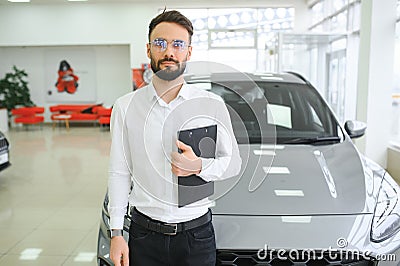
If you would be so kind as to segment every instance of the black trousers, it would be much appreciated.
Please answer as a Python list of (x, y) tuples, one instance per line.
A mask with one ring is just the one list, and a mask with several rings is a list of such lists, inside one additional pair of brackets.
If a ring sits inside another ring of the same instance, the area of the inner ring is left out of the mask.
[(151, 231), (143, 227), (132, 222), (130, 227), (129, 240), (129, 261), (131, 266), (158, 266), (162, 265), (169, 266), (215, 266), (216, 262), (216, 251), (215, 234), (212, 222), (203, 225), (196, 228), (184, 231), (171, 236)]

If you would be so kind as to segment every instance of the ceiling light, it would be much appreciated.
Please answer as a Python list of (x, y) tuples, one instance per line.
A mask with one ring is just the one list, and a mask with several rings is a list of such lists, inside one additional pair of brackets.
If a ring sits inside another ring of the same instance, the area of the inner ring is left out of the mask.
[(29, 0), (7, 0), (10, 2), (21, 3), (26, 3), (31, 1)]

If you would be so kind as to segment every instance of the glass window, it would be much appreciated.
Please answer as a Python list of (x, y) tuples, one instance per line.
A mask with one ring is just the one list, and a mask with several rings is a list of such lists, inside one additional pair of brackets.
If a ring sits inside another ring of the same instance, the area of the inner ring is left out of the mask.
[(347, 39), (345, 38), (341, 39), (340, 39), (332, 42), (331, 45), (331, 50), (333, 51), (342, 50), (344, 51), (347, 47)]
[(204, 50), (197, 49), (197, 46), (192, 53), (191, 61), (210, 61), (223, 64), (238, 70), (245, 72), (254, 72), (258, 56), (257, 55), (257, 50), (253, 49), (249, 49), (233, 48), (232, 49), (224, 48)]
[(316, 32), (322, 32), (323, 30), (323, 25), (321, 24), (317, 25), (319, 26), (313, 27), (311, 31)]
[(234, 30), (224, 30), (213, 31), (209, 31), (210, 37), (210, 48), (215, 48), (228, 47), (235, 48), (233, 47), (244, 48), (255, 48), (256, 42), (256, 31)]
[[(207, 60), (207, 59), (226, 64), (230, 63), (236, 66), (239, 66), (238, 70), (251, 72), (262, 71), (269, 60), (267, 55), (271, 52), (270, 38), (270, 34), (275, 32), (290, 31), (294, 29), (294, 23), (295, 9), (290, 7), (272, 7), (270, 8), (233, 8), (223, 9), (219, 8), (205, 9), (180, 9), (179, 11), (190, 18), (194, 26), (194, 34), (192, 39), (193, 53), (192, 60)], [(246, 51), (245, 54), (252, 56), (244, 60), (243, 54), (239, 57), (231, 56), (239, 53), (238, 49), (253, 49), (253, 52)], [(213, 49), (217, 49), (217, 60), (214, 56)], [(225, 50), (223, 53), (221, 49)]]
[(208, 9), (208, 25), (209, 29), (225, 29), (230, 28), (228, 29), (237, 28), (254, 28), (254, 24), (256, 24), (258, 19), (257, 9), (245, 8), (240, 8), (236, 9)]
[(312, 9), (312, 24), (315, 24), (321, 21), (322, 21), (323, 17), (322, 2), (318, 2), (318, 3), (314, 5), (311, 9)]
[(361, 5), (359, 0), (350, 1), (346, 0), (322, 0), (310, 7), (310, 11), (312, 15), (312, 24), (310, 30), (315, 32), (328, 31), (352, 31), (350, 32), (358, 31), (360, 27), (360, 5)]
[(333, 17), (332, 16), (331, 23), (331, 31), (342, 31), (342, 32), (347, 30), (347, 11), (344, 11)]
[[(327, 105), (323, 101), (316, 91), (311, 88), (307, 85), (269, 82), (264, 82), (260, 81), (256, 82), (259, 87), (254, 87), (255, 84), (237, 81), (231, 84), (224, 81), (224, 86), (217, 84), (212, 85), (211, 91), (221, 96), (224, 100), (230, 112), (235, 135), (239, 143), (268, 143), (276, 136), (277, 143), (297, 143), (298, 141), (310, 138), (322, 137), (341, 136), (338, 125)], [(255, 91), (259, 93), (251, 93), (253, 87)], [(263, 96), (267, 99), (268, 103), (263, 100)], [(202, 85), (202, 88), (207, 87)]]
[(192, 24), (193, 22), (194, 32), (192, 38), (192, 45), (196, 47), (196, 49), (207, 49), (208, 47), (208, 13), (208, 9), (186, 9), (182, 13), (192, 20)]
[(358, 31), (360, 28), (361, 11), (361, 7), (360, 3), (355, 3), (355, 4), (350, 6), (349, 9), (349, 21), (348, 30), (351, 31)]
[[(326, 75), (319, 76), (319, 79), (315, 78), (313, 80), (320, 84), (328, 103), (334, 111), (339, 119), (339, 121), (343, 121), (345, 117), (351, 112), (345, 112), (345, 97), (347, 94), (345, 89), (349, 82), (353, 82), (351, 77), (348, 82), (346, 72), (356, 72), (357, 65), (351, 63), (354, 62), (354, 53), (355, 45), (359, 40), (359, 34), (361, 14), (361, 0), (321, 0), (312, 6), (310, 4), (309, 10), (313, 17), (318, 17), (319, 21), (313, 20), (310, 30), (316, 33), (337, 32), (349, 32), (346, 37), (335, 41), (330, 41), (325, 52), (328, 55), (325, 62), (327, 67)], [(351, 51), (353, 54), (353, 58), (346, 58)], [(316, 61), (318, 57), (314, 55), (313, 60)], [(347, 87), (347, 90), (357, 89)], [(350, 68), (346, 67), (350, 61)], [(350, 43), (350, 47), (346, 46)]]
[(347, 10), (340, 13), (336, 16), (337, 18), (337, 27), (336, 29), (340, 31), (346, 31), (347, 29)]
[(337, 11), (344, 7), (347, 1), (345, 0), (333, 0), (333, 10), (336, 11)]
[(317, 113), (313, 107), (309, 103), (308, 106), (312, 114), (312, 123), (314, 123), (314, 124), (319, 127), (317, 128), (323, 131), (323, 126), (321, 121)]
[(400, 19), (400, 0), (397, 2), (397, 18)]

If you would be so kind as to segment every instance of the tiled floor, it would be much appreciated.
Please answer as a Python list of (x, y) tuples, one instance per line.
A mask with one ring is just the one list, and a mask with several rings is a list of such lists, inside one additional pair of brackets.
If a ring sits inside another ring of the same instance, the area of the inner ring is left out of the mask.
[(28, 131), (22, 130), (11, 130), (5, 133), (11, 144), (11, 150), (10, 154), (12, 166), (0, 173), (0, 265), (96, 265), (97, 236), (102, 202), (107, 187), (107, 172), (110, 137), (109, 133), (96, 127), (90, 127), (74, 126), (68, 131), (61, 127), (54, 130), (44, 125), (43, 129), (32, 128)]

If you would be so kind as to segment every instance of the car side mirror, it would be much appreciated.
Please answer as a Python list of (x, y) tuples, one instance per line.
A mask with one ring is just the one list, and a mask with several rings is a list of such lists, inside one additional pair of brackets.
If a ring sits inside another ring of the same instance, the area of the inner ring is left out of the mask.
[(345, 122), (344, 128), (349, 136), (353, 139), (358, 138), (364, 135), (367, 127), (367, 124), (363, 122), (354, 120), (349, 120)]

